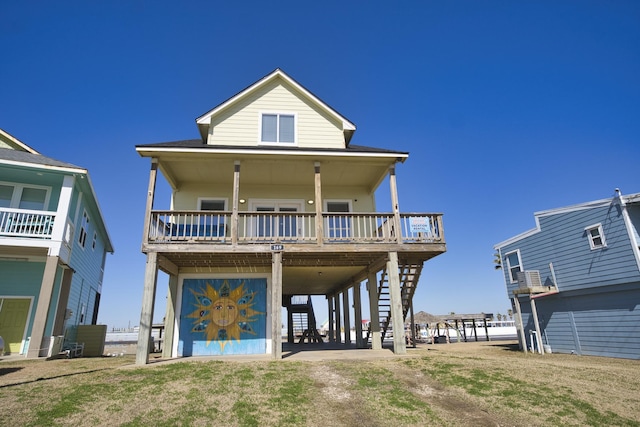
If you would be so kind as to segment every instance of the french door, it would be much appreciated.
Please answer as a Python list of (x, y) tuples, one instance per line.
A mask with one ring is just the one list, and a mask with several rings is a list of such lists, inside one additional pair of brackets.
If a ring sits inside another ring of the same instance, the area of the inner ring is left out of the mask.
[[(268, 238), (270, 237), (279, 238), (296, 237), (303, 232), (299, 229), (298, 218), (290, 214), (302, 211), (303, 203), (299, 202), (264, 200), (257, 200), (250, 202), (250, 210), (257, 212), (254, 223), (255, 236)], [(280, 212), (281, 215), (275, 214)]]

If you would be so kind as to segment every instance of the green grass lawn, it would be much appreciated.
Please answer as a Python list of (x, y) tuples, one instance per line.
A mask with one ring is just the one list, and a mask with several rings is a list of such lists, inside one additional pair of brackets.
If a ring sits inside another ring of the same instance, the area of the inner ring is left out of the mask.
[(175, 363), (136, 367), (132, 357), (78, 359), (45, 361), (19, 360), (0, 362), (0, 424), (30, 426), (71, 425), (173, 426), (217, 425), (234, 426), (330, 426), (521, 425), (640, 426), (640, 363), (636, 361), (556, 355), (539, 356), (506, 350), (497, 346), (476, 346), (478, 351), (461, 350), (467, 343), (426, 347), (397, 358), (376, 360), (338, 360), (317, 362), (285, 361), (232, 362), (187, 360)]

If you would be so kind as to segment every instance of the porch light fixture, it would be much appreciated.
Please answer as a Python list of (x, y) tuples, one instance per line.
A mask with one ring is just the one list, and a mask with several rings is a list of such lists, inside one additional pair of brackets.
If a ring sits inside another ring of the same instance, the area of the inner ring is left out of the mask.
[(307, 203), (310, 205), (313, 205), (314, 204), (314, 200), (310, 200), (312, 199), (308, 200), (307, 199)]
[(240, 200), (239, 198), (239, 203), (242, 204), (246, 203), (246, 200), (241, 198)]

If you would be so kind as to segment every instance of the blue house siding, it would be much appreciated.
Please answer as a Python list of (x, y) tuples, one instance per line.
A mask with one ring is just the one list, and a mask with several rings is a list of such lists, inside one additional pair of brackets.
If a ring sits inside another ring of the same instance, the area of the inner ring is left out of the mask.
[[(0, 260), (0, 298), (5, 297), (33, 297), (33, 307), (37, 306), (44, 272), (45, 262), (10, 261)], [(53, 326), (53, 320), (55, 316), (55, 308), (60, 290), (62, 271), (60, 267), (56, 273), (47, 322), (46, 333), (51, 333)], [(27, 335), (31, 334), (31, 328), (35, 315), (35, 311), (33, 308), (27, 322)]]
[[(625, 358), (640, 359), (640, 282), (632, 286), (625, 286), (620, 289), (610, 289), (606, 292), (601, 292), (579, 295), (567, 295), (557, 294), (536, 299), (536, 309), (544, 343), (549, 344), (553, 352)], [(530, 347), (530, 333), (535, 330), (529, 299), (528, 297), (520, 299), (527, 347)]]
[[(553, 263), (558, 288), (561, 292), (607, 285), (614, 285), (640, 280), (640, 273), (637, 262), (631, 248), (634, 243), (630, 239), (619, 206), (595, 208), (539, 217), (540, 231), (504, 247), (500, 249), (503, 255), (519, 248), (524, 270), (539, 270), (543, 284), (552, 283), (552, 278), (549, 263)], [(591, 250), (585, 228), (598, 223), (602, 224), (607, 247), (599, 249)], [(512, 284), (508, 281), (508, 272), (504, 270), (510, 295), (518, 287), (518, 283)]]
[[(519, 251), (522, 270), (539, 270), (543, 286), (551, 286), (550, 291), (555, 292), (553, 277), (555, 272), (558, 293), (540, 295), (544, 290), (534, 289), (529, 293), (519, 295), (526, 347), (531, 347), (530, 333), (535, 330), (531, 309), (531, 297), (535, 301), (543, 344), (549, 344), (554, 352), (626, 358), (640, 359), (640, 268), (636, 250), (640, 242), (640, 193), (626, 197), (622, 196), (543, 212), (536, 213), (537, 228), (496, 245), (503, 258), (505, 282), (510, 299), (519, 287), (518, 283), (511, 283), (505, 257), (510, 252)], [(587, 228), (601, 225), (605, 247), (591, 249)]]

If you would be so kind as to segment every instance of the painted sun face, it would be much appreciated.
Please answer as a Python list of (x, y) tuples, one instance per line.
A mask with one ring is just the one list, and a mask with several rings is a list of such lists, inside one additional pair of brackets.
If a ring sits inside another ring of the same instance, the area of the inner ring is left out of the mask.
[(238, 315), (238, 311), (236, 303), (229, 298), (223, 297), (214, 302), (211, 311), (211, 320), (217, 325), (221, 327), (225, 327), (229, 325), (234, 323)]
[(195, 310), (186, 317), (194, 319), (193, 323), (192, 332), (205, 334), (208, 346), (212, 341), (219, 343), (222, 352), (226, 344), (233, 340), (240, 341), (242, 333), (257, 335), (250, 324), (258, 319), (258, 315), (264, 314), (253, 309), (255, 293), (244, 290), (244, 282), (232, 290), (226, 279), (217, 291), (210, 283), (206, 283), (206, 289), (198, 291), (192, 290), (196, 301), (194, 305)]

